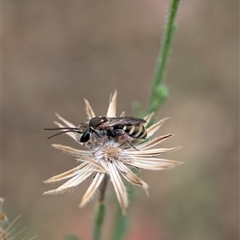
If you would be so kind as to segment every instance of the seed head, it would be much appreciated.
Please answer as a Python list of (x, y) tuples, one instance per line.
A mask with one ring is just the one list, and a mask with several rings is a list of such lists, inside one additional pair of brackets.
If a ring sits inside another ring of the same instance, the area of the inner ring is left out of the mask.
[[(167, 118), (161, 120), (149, 127), (146, 126), (150, 121), (153, 115), (153, 113), (146, 116), (144, 125), (147, 132), (147, 139), (129, 139), (131, 145), (121, 141), (117, 138), (112, 138), (104, 137), (99, 139), (93, 143), (86, 145), (86, 150), (81, 150), (58, 144), (53, 144), (54, 147), (74, 156), (80, 164), (75, 168), (71, 170), (55, 176), (45, 181), (46, 183), (55, 182), (62, 180), (67, 180), (66, 182), (56, 189), (43, 193), (46, 194), (57, 194), (73, 188), (77, 186), (87, 179), (88, 177), (93, 176), (92, 182), (84, 195), (80, 204), (80, 207), (84, 206), (93, 196), (98, 190), (102, 183), (106, 180), (106, 175), (111, 181), (124, 214), (128, 204), (127, 191), (123, 182), (123, 178), (132, 184), (143, 187), (148, 195), (148, 185), (135, 174), (132, 170), (132, 168), (154, 170), (162, 170), (169, 169), (181, 163), (181, 162), (161, 158), (160, 156), (165, 153), (179, 149), (179, 147), (167, 148), (160, 148), (156, 146), (168, 138), (172, 136), (172, 134), (168, 134), (153, 138), (152, 137), (167, 119)], [(106, 115), (108, 117), (116, 117), (116, 110), (117, 92), (115, 92), (110, 100), (109, 106)], [(57, 114), (58, 119), (63, 123), (53, 122), (59, 127), (69, 127), (74, 128), (76, 126)], [(88, 121), (96, 116), (89, 103), (85, 98), (86, 112)], [(67, 132), (66, 134), (80, 144), (78, 134), (74, 132)], [(130, 146), (134, 144), (134, 148)]]

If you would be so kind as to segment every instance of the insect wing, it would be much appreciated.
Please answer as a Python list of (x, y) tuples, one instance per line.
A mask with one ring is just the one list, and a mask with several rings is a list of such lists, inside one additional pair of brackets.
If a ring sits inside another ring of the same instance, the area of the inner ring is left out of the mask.
[(90, 127), (95, 128), (96, 128), (104, 123), (108, 121), (108, 119), (106, 117), (102, 116), (97, 116), (99, 117), (95, 117), (91, 119), (90, 119), (89, 123)]
[(116, 126), (117, 125), (140, 125), (145, 123), (146, 121), (143, 119), (131, 117), (114, 117), (112, 118), (108, 118), (109, 121), (105, 123), (105, 126), (112, 127)]

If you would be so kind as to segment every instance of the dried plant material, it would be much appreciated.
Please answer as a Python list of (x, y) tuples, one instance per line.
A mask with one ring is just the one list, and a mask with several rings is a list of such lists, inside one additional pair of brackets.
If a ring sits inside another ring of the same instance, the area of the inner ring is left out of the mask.
[[(79, 206), (82, 207), (96, 194), (105, 176), (109, 178), (113, 185), (115, 192), (123, 213), (125, 213), (128, 204), (127, 191), (123, 181), (123, 178), (132, 184), (143, 188), (148, 196), (148, 185), (136, 174), (132, 170), (132, 168), (152, 170), (163, 170), (172, 168), (177, 165), (181, 164), (181, 162), (160, 158), (159, 155), (180, 149), (179, 147), (167, 148), (153, 148), (172, 136), (174, 134), (169, 134), (150, 139), (168, 118), (165, 118), (161, 120), (149, 127), (146, 126), (151, 120), (153, 113), (148, 115), (144, 118), (147, 135), (147, 139), (131, 139), (129, 140), (131, 144), (122, 143), (118, 138), (105, 137), (96, 142), (85, 150), (81, 150), (58, 144), (53, 144), (54, 147), (62, 151), (75, 157), (80, 164), (79, 166), (71, 170), (55, 176), (45, 181), (47, 183), (57, 182), (61, 180), (67, 180), (66, 182), (56, 189), (43, 193), (46, 194), (57, 194), (74, 188), (93, 175), (93, 179), (89, 187), (83, 197)], [(116, 116), (117, 92), (115, 91), (110, 101), (106, 116), (110, 118)], [(84, 100), (86, 108), (87, 117), (89, 120), (95, 116), (90, 104), (85, 98)], [(57, 115), (58, 119), (62, 121), (63, 124), (55, 122), (56, 125), (60, 127), (77, 127), (66, 120), (59, 115)], [(77, 132), (69, 132), (68, 135), (78, 142)], [(125, 116), (123, 113), (121, 116)], [(131, 146), (132, 143), (134, 147)]]
[[(21, 216), (16, 217), (13, 221), (10, 222), (7, 217), (2, 211), (2, 203), (4, 202), (4, 198), (0, 198), (0, 207), (1, 205), (0, 212), (0, 240), (11, 240), (20, 239), (20, 238), (19, 238), (21, 234), (25, 229), (22, 229), (17, 231), (16, 223), (17, 223)], [(36, 236), (35, 236), (31, 238), (24, 238), (25, 239), (31, 240), (36, 239)]]

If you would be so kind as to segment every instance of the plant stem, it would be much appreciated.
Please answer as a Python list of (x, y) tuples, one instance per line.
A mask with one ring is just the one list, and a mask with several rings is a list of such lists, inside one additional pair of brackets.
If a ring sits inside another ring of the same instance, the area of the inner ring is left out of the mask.
[(117, 212), (116, 210), (115, 220), (113, 228), (113, 233), (110, 239), (113, 240), (119, 240), (123, 239), (128, 229), (129, 229), (128, 224), (129, 226), (129, 217), (124, 215), (123, 216), (122, 210), (119, 205), (118, 207), (117, 205)]
[[(129, 216), (125, 215), (123, 215), (122, 210), (118, 203), (117, 208), (116, 214), (115, 216), (115, 220), (113, 228), (113, 232), (111, 238), (109, 239), (114, 240), (120, 240), (124, 238), (128, 229), (129, 229), (129, 223), (130, 221)], [(130, 204), (132, 203), (135, 197), (135, 188), (130, 185), (132, 184), (128, 183), (127, 184), (127, 189), (129, 189), (128, 193), (128, 199)], [(133, 170), (136, 175), (137, 170), (135, 172), (133, 168)], [(131, 207), (130, 205), (129, 207)]]
[(106, 211), (104, 201), (105, 194), (109, 178), (106, 174), (99, 188), (100, 190), (99, 200), (98, 201), (96, 205), (94, 220), (93, 233), (93, 240), (101, 240), (102, 233), (102, 229), (104, 221)]
[(148, 112), (154, 112), (158, 110), (162, 105), (165, 101), (168, 95), (168, 91), (166, 86), (163, 84), (163, 80), (165, 75), (165, 71), (168, 58), (170, 51), (173, 38), (176, 27), (176, 23), (175, 21), (178, 8), (180, 0), (171, 0), (171, 2), (169, 8), (167, 22), (162, 41), (161, 46), (161, 50), (158, 57), (156, 64), (154, 76), (152, 83), (152, 87), (148, 107)]
[[(147, 110), (148, 113), (155, 112), (160, 108), (165, 101), (168, 95), (167, 87), (163, 83), (164, 75), (169, 54), (174, 34), (174, 31), (176, 27), (176, 23), (175, 21), (178, 8), (180, 0), (171, 0), (169, 8), (167, 22), (162, 41), (161, 46), (161, 50), (158, 57), (156, 64), (155, 70), (154, 77), (152, 81), (152, 87), (150, 95), (150, 98)], [(115, 218), (115, 224), (111, 240), (122, 240), (128, 228), (128, 223), (129, 219), (121, 214), (121, 209), (118, 209)], [(138, 103), (135, 103), (134, 106), (135, 113), (138, 117), (142, 117), (142, 113), (140, 107)], [(132, 197), (128, 200), (130, 204), (134, 196), (133, 190), (129, 192)]]

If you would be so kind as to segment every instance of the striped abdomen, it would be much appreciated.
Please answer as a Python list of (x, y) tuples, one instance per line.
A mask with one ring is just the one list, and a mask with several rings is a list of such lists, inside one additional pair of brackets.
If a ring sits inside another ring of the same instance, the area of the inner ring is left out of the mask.
[(147, 132), (144, 126), (145, 125), (139, 124), (141, 125), (126, 125), (122, 127), (122, 130), (124, 130), (126, 134), (130, 136), (132, 138), (145, 139), (147, 135)]

